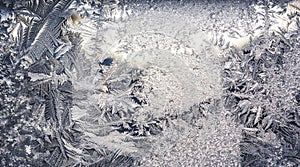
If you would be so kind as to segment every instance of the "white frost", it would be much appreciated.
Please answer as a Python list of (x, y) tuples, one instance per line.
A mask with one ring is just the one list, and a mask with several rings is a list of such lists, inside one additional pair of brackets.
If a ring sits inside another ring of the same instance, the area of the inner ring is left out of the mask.
[(31, 154), (31, 146), (29, 145), (25, 145), (25, 150), (27, 154)]

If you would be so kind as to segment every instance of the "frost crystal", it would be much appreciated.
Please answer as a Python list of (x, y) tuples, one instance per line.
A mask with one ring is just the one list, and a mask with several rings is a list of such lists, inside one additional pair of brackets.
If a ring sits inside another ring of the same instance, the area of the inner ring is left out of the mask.
[(0, 96), (1, 166), (101, 166), (279, 166), (294, 166), (300, 163), (299, 159), (299, 96), (299, 2), (268, 0), (246, 1), (184, 1), (95, 0), (84, 0), (80, 1), (64, 0), (41, 1), (28, 0), (24, 1), (0, 1), (0, 85), (1, 91)]

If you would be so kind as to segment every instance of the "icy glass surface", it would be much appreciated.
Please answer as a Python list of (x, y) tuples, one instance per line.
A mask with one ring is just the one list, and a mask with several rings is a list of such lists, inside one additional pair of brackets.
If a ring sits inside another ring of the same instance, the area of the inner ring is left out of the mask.
[(1, 66), (0, 80), (1, 88), (0, 141), (1, 166), (20, 166), (24, 164), (31, 166), (179, 166), (295, 166), (299, 164), (300, 137), (299, 40), (299, 1), (255, 0), (251, 1), (215, 0), (194, 1), (190, 0), (54, 0), (40, 0), (12, 1), (7, 0), (0, 2), (1, 16), (0, 46)]

